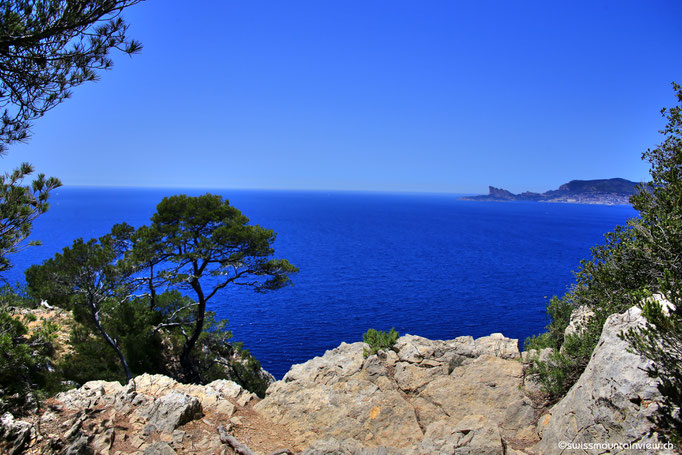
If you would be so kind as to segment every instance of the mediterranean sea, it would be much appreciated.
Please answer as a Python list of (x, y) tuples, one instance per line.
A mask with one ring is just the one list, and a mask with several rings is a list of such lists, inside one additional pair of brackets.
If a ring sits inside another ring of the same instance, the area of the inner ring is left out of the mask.
[(5, 277), (11, 282), (23, 280), (23, 271), (30, 265), (44, 261), (80, 237), (87, 239), (107, 233), (113, 224), (124, 221), (135, 226), (146, 224), (162, 197), (181, 193), (195, 195), (211, 192), (223, 195), (255, 223), (278, 232), (275, 257), (287, 258), (301, 270), (292, 277), (294, 286), (261, 295), (242, 288), (222, 290), (208, 306), (221, 318), (227, 318), (235, 341), (242, 341), (267, 370), (279, 378), (294, 364), (303, 362), (345, 342), (359, 341), (367, 328), (391, 329), (435, 339), (451, 339), (463, 335), (482, 336), (497, 332), (520, 340), (542, 331), (548, 321), (545, 308), (548, 297), (565, 293), (581, 260), (589, 257), (590, 247), (603, 242), (603, 235), (636, 214), (632, 207), (522, 202), (477, 202), (460, 200), (458, 195), (304, 191), (89, 188), (62, 187), (53, 193), (50, 211), (36, 220), (31, 239), (40, 239), (44, 245), (27, 249), (10, 257), (15, 265)]

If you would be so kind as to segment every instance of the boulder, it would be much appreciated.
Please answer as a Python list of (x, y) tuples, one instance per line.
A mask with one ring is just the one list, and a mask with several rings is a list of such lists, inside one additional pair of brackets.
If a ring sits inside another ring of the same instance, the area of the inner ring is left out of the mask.
[(114, 404), (116, 394), (122, 392), (125, 388), (119, 383), (114, 381), (112, 382), (99, 380), (95, 381), (89, 381), (79, 388), (60, 393), (55, 398), (61, 402), (66, 409), (70, 409), (79, 410), (92, 408), (98, 405)]
[(451, 454), (462, 455), (504, 455), (505, 451), (501, 436), (497, 425), (482, 415), (472, 415), (458, 421), (446, 420), (432, 423), (427, 429), (423, 440), (419, 445), (408, 450), (405, 454), (414, 455), (447, 455)]
[(536, 415), (530, 399), (525, 396), (521, 388), (523, 381), (523, 367), (521, 362), (484, 355), (467, 364), (455, 368), (450, 375), (436, 378), (428, 383), (419, 396), (434, 405), (443, 412), (444, 416), (458, 420), (470, 415), (484, 415), (497, 424), (506, 436), (513, 437), (517, 431), (530, 425)]
[(573, 310), (570, 316), (569, 323), (564, 332), (564, 337), (568, 337), (569, 335), (573, 335), (580, 334), (584, 328), (592, 318), (594, 316), (594, 312), (586, 305), (582, 305), (574, 309)]
[(31, 423), (19, 420), (15, 420), (13, 415), (8, 412), (0, 416), (0, 448), (4, 448), (8, 454), (19, 454), (23, 452), (33, 437), (35, 431)]
[(174, 391), (155, 400), (138, 410), (137, 413), (149, 423), (153, 424), (157, 429), (167, 432), (171, 432), (178, 427), (194, 419), (202, 416), (202, 409), (200, 401), (196, 398), (180, 392)]
[[(538, 430), (543, 437), (536, 447), (537, 454), (558, 454), (559, 444), (568, 441), (575, 443), (657, 443), (656, 434), (650, 435), (651, 425), (649, 418), (656, 412), (660, 398), (656, 382), (647, 376), (646, 370), (650, 365), (650, 361), (630, 351), (628, 343), (617, 336), (626, 330), (640, 326), (645, 323), (640, 308), (634, 307), (624, 313), (611, 315), (606, 322), (599, 340), (585, 371), (563, 399), (550, 409), (549, 413), (540, 419)], [(599, 449), (585, 450), (581, 453), (603, 453)], [(646, 451), (623, 450), (623, 453), (650, 453)], [(610, 453), (622, 453), (617, 449)]]
[(172, 379), (162, 375), (143, 374), (135, 378), (135, 389), (137, 393), (153, 396), (160, 396), (175, 391), (197, 398), (201, 404), (203, 410), (217, 412), (229, 418), (236, 410), (235, 405), (245, 406), (257, 399), (256, 395), (246, 390), (231, 380), (216, 380), (204, 386), (192, 384), (182, 384)]

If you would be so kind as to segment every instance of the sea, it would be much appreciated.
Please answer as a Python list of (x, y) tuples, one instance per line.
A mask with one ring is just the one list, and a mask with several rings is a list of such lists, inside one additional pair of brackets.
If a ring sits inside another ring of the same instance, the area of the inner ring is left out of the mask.
[(4, 277), (11, 282), (23, 282), (23, 272), (29, 266), (46, 260), (79, 237), (88, 239), (106, 234), (115, 223), (126, 222), (137, 227), (148, 223), (162, 197), (178, 194), (200, 195), (209, 192), (222, 195), (256, 224), (276, 231), (275, 257), (287, 259), (301, 270), (292, 276), (293, 286), (260, 295), (243, 288), (226, 288), (214, 297), (208, 308), (227, 320), (235, 340), (243, 343), (268, 371), (280, 379), (293, 364), (301, 363), (345, 342), (361, 341), (366, 329), (390, 330), (436, 339), (449, 339), (466, 335), (478, 337), (500, 332), (523, 343), (524, 338), (542, 332), (549, 322), (545, 306), (552, 295), (563, 295), (570, 286), (581, 259), (589, 258), (591, 246), (604, 242), (604, 234), (637, 214), (630, 206), (611, 206), (522, 202), (461, 201), (461, 195), (314, 191), (226, 190), (61, 187), (52, 193), (50, 210), (36, 220), (31, 238), (42, 242), (42, 246), (30, 247), (10, 257), (15, 266)]

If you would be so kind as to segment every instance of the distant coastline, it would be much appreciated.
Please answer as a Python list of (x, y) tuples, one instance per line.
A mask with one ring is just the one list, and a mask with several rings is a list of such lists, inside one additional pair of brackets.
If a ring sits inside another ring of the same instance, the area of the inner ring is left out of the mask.
[(562, 185), (558, 189), (540, 193), (531, 192), (527, 191), (519, 194), (513, 194), (507, 190), (489, 186), (489, 195), (468, 196), (460, 198), (464, 200), (473, 201), (521, 201), (565, 203), (611, 205), (630, 205), (629, 198), (636, 193), (639, 182), (635, 182), (621, 178), (613, 178), (609, 179), (583, 180), (574, 180)]

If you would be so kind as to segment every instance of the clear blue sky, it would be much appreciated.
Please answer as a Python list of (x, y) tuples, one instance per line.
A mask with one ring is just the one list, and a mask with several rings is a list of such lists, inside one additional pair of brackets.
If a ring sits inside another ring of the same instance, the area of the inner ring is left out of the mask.
[(674, 103), (670, 81), (682, 82), (682, 1), (665, 1), (341, 1), (207, 1), (150, 0), (126, 11), (131, 36), (144, 42), (143, 52), (133, 58), (116, 54), (114, 68), (97, 83), (75, 88), (73, 97), (36, 123), (30, 143), (12, 147), (2, 166), (6, 171), (23, 160), (71, 185), (485, 192), (490, 184), (517, 192), (525, 190), (544, 191), (572, 179), (622, 177), (637, 180), (646, 179), (648, 166), (640, 160), (641, 151), (660, 142), (660, 108)]

